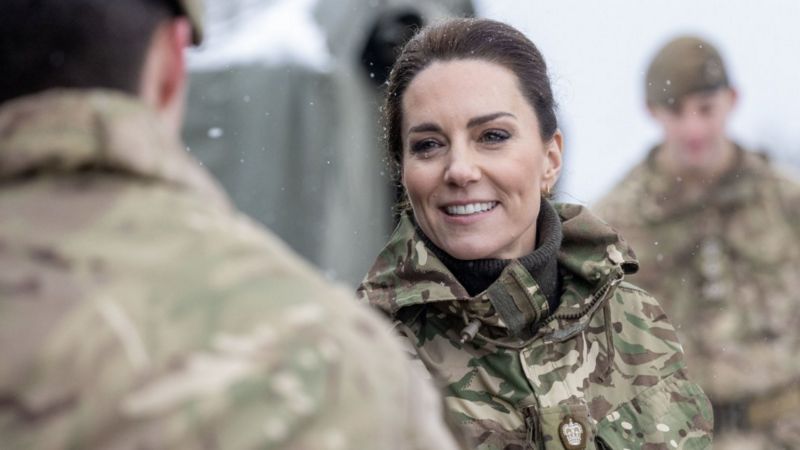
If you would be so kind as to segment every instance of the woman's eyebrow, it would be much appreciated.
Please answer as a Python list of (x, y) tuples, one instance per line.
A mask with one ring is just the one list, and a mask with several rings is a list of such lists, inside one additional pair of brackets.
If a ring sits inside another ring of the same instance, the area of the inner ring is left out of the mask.
[(408, 133), (423, 132), (441, 132), (441, 128), (437, 125), (433, 123), (426, 122), (419, 125), (414, 126), (409, 129)]
[[(467, 128), (472, 128), (494, 120), (500, 117), (508, 117), (517, 118), (513, 114), (506, 112), (496, 112), (485, 115), (476, 117), (469, 120), (467, 124)], [(423, 132), (441, 132), (441, 127), (433, 123), (427, 122), (411, 127), (408, 131), (408, 133)]]
[(508, 116), (516, 119), (516, 116), (510, 113), (506, 112), (497, 112), (477, 117), (470, 119), (467, 124), (467, 128), (472, 128), (478, 126), (496, 119), (500, 117)]

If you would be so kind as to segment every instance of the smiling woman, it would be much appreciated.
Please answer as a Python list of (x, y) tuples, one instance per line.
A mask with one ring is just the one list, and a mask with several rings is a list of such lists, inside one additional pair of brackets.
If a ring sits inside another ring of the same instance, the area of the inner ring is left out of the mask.
[[(464, 260), (488, 258), (516, 259), (534, 251), (541, 194), (553, 185), (561, 165), (561, 135), (558, 131), (545, 143), (540, 135), (536, 114), (521, 94), (515, 74), (501, 65), (480, 60), (468, 59), (434, 63), (415, 78), (403, 97), (403, 151), (402, 182), (409, 197), (418, 225), (433, 243), (453, 257)], [(444, 103), (441, 98), (452, 99)]]
[(389, 155), (410, 206), (358, 291), (360, 298), (385, 311), (414, 348), (415, 354), (445, 388), (448, 405), (477, 449), (553, 448), (582, 449), (607, 448), (707, 448), (710, 444), (711, 410), (701, 388), (687, 379), (682, 350), (673, 329), (656, 300), (640, 289), (621, 281), (625, 275), (637, 271), (638, 263), (616, 232), (579, 205), (552, 205), (545, 197), (557, 180), (562, 165), (562, 137), (556, 123), (553, 98), (544, 61), (534, 44), (510, 26), (489, 20), (457, 19), (425, 28), (405, 46), (390, 76), (385, 110)]

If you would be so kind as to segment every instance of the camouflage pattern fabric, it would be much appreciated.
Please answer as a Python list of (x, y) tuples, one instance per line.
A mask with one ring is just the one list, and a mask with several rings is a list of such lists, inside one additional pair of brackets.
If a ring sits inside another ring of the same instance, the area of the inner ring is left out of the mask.
[[(641, 262), (641, 270), (631, 279), (660, 299), (674, 323), (685, 346), (689, 371), (716, 405), (744, 403), (781, 395), (784, 389), (800, 389), (800, 309), (797, 304), (800, 299), (800, 185), (780, 174), (761, 156), (738, 148), (735, 165), (698, 198), (688, 198), (680, 180), (660, 172), (655, 163), (655, 148), (644, 162), (635, 167), (598, 205), (597, 211), (625, 236)], [(777, 409), (767, 425), (738, 431), (730, 446), (724, 444), (731, 427), (722, 428), (716, 440), (715, 448), (800, 448), (800, 401), (783, 414)], [(747, 422), (747, 417), (733, 417), (734, 421)], [(740, 415), (750, 415), (745, 405)]]
[(279, 241), (233, 210), (209, 177), (163, 129), (148, 109), (123, 95), (99, 91), (56, 91), (14, 101), (0, 107), (0, 447), (9, 449), (454, 449), (457, 445), (445, 424), (442, 401), (430, 383), (415, 375), (389, 326), (338, 287), (329, 285)]
[[(632, 449), (709, 448), (713, 421), (710, 405), (701, 389), (686, 377), (681, 344), (659, 304), (644, 291), (621, 280), (626, 273), (636, 270), (636, 263), (627, 247), (609, 227), (578, 205), (556, 205), (563, 224), (564, 238), (559, 256), (564, 288), (558, 310), (548, 314), (546, 299), (531, 276), (518, 262), (512, 262), (486, 291), (471, 298), (444, 265), (424, 246), (406, 215), (358, 290), (359, 298), (376, 306), (395, 319), (398, 330), (407, 337), (417, 357), (446, 389), (446, 402), (478, 450), (545, 449)], [(533, 311), (529, 337), (514, 338), (493, 306), (498, 297), (511, 298), (522, 314)], [(584, 445), (568, 446), (562, 434), (571, 427), (580, 433)], [(461, 332), (475, 337), (461, 341)]]

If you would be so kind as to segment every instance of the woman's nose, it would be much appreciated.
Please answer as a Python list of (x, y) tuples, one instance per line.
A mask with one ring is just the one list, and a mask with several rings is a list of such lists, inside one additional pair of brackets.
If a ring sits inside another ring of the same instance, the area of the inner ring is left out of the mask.
[(450, 148), (448, 163), (445, 170), (444, 179), (446, 183), (462, 187), (479, 180), (481, 176), (481, 171), (477, 163), (475, 156), (466, 145), (455, 145)]

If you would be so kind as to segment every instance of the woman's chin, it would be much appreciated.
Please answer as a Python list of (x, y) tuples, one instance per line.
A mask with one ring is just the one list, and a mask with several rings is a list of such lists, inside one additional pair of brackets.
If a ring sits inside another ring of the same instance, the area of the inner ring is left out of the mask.
[(481, 259), (494, 258), (495, 250), (496, 249), (488, 248), (484, 245), (479, 245), (468, 243), (460, 243), (456, 245), (450, 245), (442, 249), (449, 255), (460, 260), (476, 260)]

